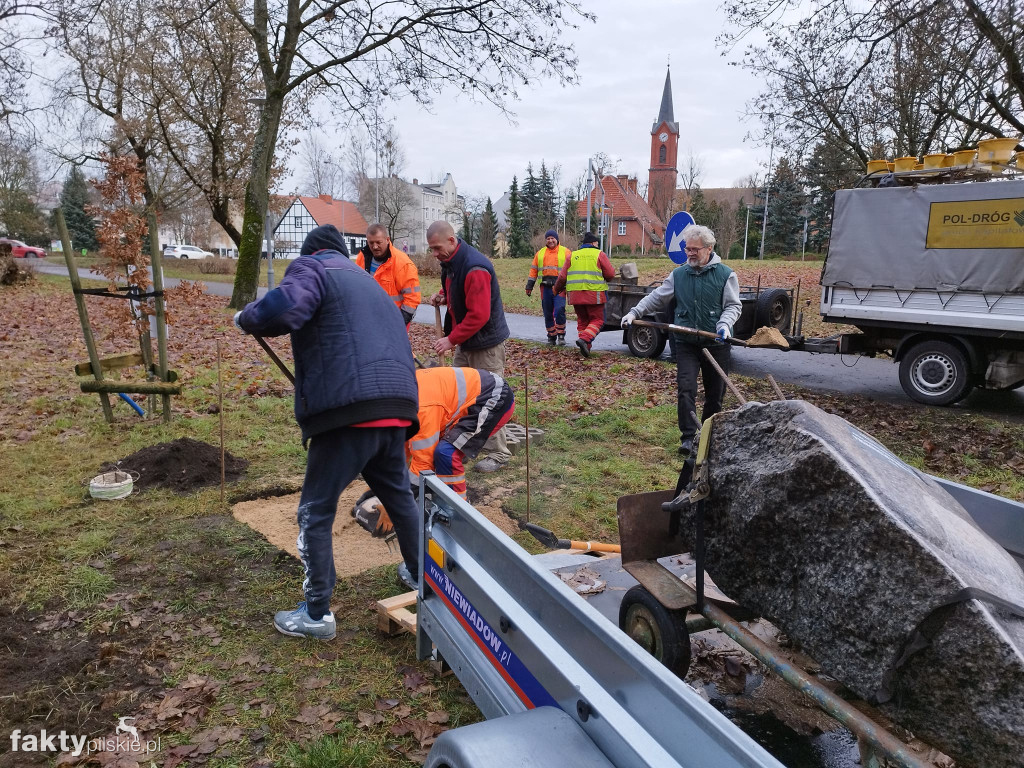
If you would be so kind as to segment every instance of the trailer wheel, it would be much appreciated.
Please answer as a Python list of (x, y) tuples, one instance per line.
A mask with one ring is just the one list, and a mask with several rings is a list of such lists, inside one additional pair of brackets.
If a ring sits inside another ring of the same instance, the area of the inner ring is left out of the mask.
[(690, 641), (686, 625), (686, 610), (668, 610), (644, 586), (638, 585), (628, 590), (621, 601), (619, 612), (619, 626), (630, 637), (665, 666), (682, 678), (687, 673), (691, 659)]
[(778, 288), (771, 288), (761, 291), (757, 298), (755, 309), (755, 329), (761, 327), (773, 327), (785, 333), (789, 332), (791, 326), (792, 304), (792, 298), (786, 290)]
[(631, 353), (636, 357), (656, 359), (662, 355), (667, 341), (666, 336), (660, 329), (631, 324), (627, 329), (626, 336), (626, 343)]
[(936, 340), (928, 340), (916, 344), (907, 351), (900, 362), (899, 375), (901, 386), (908, 396), (918, 402), (933, 405), (943, 406), (955, 403), (967, 396), (973, 387), (972, 377), (966, 356), (960, 348), (950, 343)]

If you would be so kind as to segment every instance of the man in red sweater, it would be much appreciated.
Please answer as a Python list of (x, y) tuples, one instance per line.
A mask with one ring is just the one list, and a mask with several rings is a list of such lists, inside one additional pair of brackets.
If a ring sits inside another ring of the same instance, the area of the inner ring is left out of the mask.
[[(505, 363), (505, 341), (510, 335), (505, 319), (498, 281), (492, 265), (488, 258), (456, 236), (451, 224), (443, 220), (432, 223), (426, 231), (429, 250), (442, 265), (441, 290), (430, 299), (434, 306), (448, 305), (444, 325), (445, 336), (435, 341), (434, 349), (440, 356), (454, 348), (454, 366), (482, 369), (503, 378)], [(483, 446), (483, 456), (474, 467), (477, 471), (492, 472), (502, 469), (511, 457), (503, 429), (499, 429)]]
[(607, 281), (615, 277), (615, 271), (607, 255), (597, 247), (598, 239), (593, 233), (586, 232), (581, 244), (565, 262), (553, 290), (557, 293), (563, 290), (568, 290), (568, 301), (576, 311), (578, 328), (578, 339), (576, 343), (583, 357), (589, 357), (593, 341), (603, 328), (607, 295)]

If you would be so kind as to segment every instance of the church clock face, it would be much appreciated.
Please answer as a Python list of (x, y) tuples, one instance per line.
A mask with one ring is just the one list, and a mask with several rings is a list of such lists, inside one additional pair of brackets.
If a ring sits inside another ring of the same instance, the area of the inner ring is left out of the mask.
[(659, 136), (659, 140), (663, 142), (667, 141), (668, 137), (668, 135), (666, 132), (662, 132)]

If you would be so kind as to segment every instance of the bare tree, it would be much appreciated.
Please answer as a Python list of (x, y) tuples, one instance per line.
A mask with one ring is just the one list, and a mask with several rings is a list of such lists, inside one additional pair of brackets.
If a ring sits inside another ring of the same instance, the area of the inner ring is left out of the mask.
[(706, 164), (704, 156), (695, 153), (692, 147), (688, 147), (679, 171), (682, 186), (689, 194), (693, 188), (699, 186), (704, 177), (705, 173)]
[[(964, 147), (983, 137), (1024, 132), (1024, 82), (1022, 9), (1018, 0), (966, 0), (958, 4), (933, 0), (885, 0), (867, 5), (849, 0), (730, 0), (724, 8), (732, 26), (719, 40), (730, 47), (752, 38), (760, 38), (745, 48), (741, 64), (762, 76), (766, 87), (747, 109), (751, 116), (762, 119), (769, 113), (780, 116), (784, 127), (775, 139), (783, 148), (803, 157), (822, 140), (841, 151), (860, 167), (877, 154), (915, 155)], [(771, 128), (766, 126), (760, 137), (765, 142)]]
[[(348, 152), (352, 165), (358, 197), (357, 206), (367, 221), (381, 223), (387, 228), (392, 238), (410, 237), (413, 233), (415, 225), (413, 214), (418, 210), (413, 186), (402, 178), (405, 167), (405, 155), (394, 124), (388, 123), (383, 126), (376, 140), (372, 136), (367, 140), (357, 134), (351, 141)], [(377, 147), (377, 155), (371, 161), (366, 154)]]
[[(223, 5), (196, 0), (182, 0), (177, 13), (153, 39), (154, 50), (148, 74), (152, 90), (148, 101), (154, 110), (159, 131), (160, 151), (166, 154), (205, 201), (212, 217), (238, 246), (241, 240), (238, 201), (243, 197), (255, 132), (250, 119), (252, 99), (257, 93), (252, 83), (256, 75), (256, 59), (252, 42)], [(275, 165), (272, 176), (277, 177), (283, 169)]]
[(562, 31), (575, 25), (576, 18), (593, 19), (573, 0), (478, 0), (472, 3), (439, 3), (423, 0), (394, 3), (389, 0), (326, 0), (304, 3), (281, 0), (253, 0), (252, 4), (224, 0), (255, 43), (264, 90), (246, 190), (243, 235), (231, 306), (238, 307), (255, 298), (268, 184), (287, 100), (330, 91), (334, 108), (366, 115), (375, 111), (383, 100), (408, 93), (424, 104), (450, 85), (483, 98), (504, 109), (508, 102), (517, 98), (517, 87), (529, 86), (539, 76), (553, 76), (566, 83), (576, 83), (576, 57), (571, 46), (562, 40)]
[(344, 172), (339, 158), (329, 149), (315, 129), (308, 129), (301, 143), (300, 160), (305, 170), (305, 184), (308, 192), (315, 196), (326, 195), (337, 197), (342, 185)]

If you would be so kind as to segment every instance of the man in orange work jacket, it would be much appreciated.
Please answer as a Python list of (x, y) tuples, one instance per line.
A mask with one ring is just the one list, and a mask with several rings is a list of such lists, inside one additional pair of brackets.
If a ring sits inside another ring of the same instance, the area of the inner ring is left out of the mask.
[(558, 276), (571, 252), (565, 247), (560, 245), (556, 230), (550, 228), (545, 235), (546, 246), (537, 252), (532, 262), (526, 287), (527, 296), (531, 295), (539, 273), (541, 278), (542, 305), (549, 345), (564, 346), (566, 317), (565, 312), (565, 293), (555, 293), (553, 288)]
[(437, 367), (416, 370), (419, 398), (419, 431), (406, 444), (406, 455), (409, 462), (410, 483), (417, 484), (421, 471), (433, 470), (437, 477), (462, 496), (466, 496), (466, 481), (463, 461), (466, 456), (475, 457), (489, 437), (500, 429), (512, 416), (514, 409), (514, 395), (510, 386), (501, 377), (480, 369), (460, 367)]
[(367, 271), (392, 299), (401, 311), (407, 326), (411, 321), (421, 300), (420, 288), (417, 268), (407, 254), (400, 250), (390, 241), (387, 230), (382, 224), (376, 223), (369, 226), (367, 230), (367, 246), (360, 250), (353, 259), (356, 264)]

